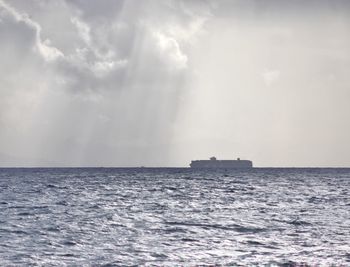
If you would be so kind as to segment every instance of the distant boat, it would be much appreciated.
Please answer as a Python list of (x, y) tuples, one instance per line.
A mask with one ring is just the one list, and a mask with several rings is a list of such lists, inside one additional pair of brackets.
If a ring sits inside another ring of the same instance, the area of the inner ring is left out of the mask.
[(238, 158), (235, 160), (217, 160), (216, 157), (212, 157), (208, 160), (197, 160), (191, 161), (190, 166), (192, 168), (209, 168), (230, 169), (253, 168), (253, 164), (252, 161), (248, 160), (240, 160), (242, 159)]

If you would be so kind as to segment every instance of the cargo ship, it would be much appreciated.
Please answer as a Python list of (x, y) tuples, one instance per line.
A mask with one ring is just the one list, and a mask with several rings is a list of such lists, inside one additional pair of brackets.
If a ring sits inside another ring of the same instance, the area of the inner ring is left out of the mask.
[(217, 160), (216, 157), (212, 157), (208, 160), (197, 160), (191, 161), (190, 166), (192, 168), (209, 168), (230, 169), (253, 168), (253, 164), (252, 161), (248, 160), (240, 160), (242, 159), (238, 158), (235, 160)]

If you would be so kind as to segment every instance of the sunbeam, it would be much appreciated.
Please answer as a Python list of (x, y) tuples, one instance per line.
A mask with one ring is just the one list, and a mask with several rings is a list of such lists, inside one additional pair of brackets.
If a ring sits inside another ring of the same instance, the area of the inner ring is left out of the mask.
[(300, 4), (274, 1), (261, 2), (225, 1), (100, 1), (2, 1), (0, 3), (1, 70), (0, 85), (0, 161), (2, 165), (69, 166), (187, 166), (192, 158), (206, 158), (214, 154), (221, 158), (243, 157), (253, 158), (259, 166), (346, 166), (350, 151), (347, 136), (349, 129), (348, 85), (349, 53), (349, 5), (341, 1), (334, 4), (324, 0), (317, 5), (310, 2), (301, 9)]

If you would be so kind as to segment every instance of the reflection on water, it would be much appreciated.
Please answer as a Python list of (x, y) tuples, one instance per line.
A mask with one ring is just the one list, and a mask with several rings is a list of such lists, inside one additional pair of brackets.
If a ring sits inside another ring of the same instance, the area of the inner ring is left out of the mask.
[(307, 263), (311, 265), (350, 264), (350, 227), (350, 169), (257, 169), (238, 171), (205, 171), (186, 169), (102, 169), (0, 169), (0, 266), (24, 266), (35, 265), (54, 266), (88, 266), (153, 265), (162, 266), (212, 264), (228, 265), (265, 264), (296, 264)]

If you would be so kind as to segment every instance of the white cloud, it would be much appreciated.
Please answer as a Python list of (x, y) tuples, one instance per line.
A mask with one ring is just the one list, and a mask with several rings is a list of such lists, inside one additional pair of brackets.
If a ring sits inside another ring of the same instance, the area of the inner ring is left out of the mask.
[[(182, 156), (177, 155), (178, 166), (187, 162), (188, 150), (195, 151), (196, 147), (191, 141), (181, 146), (169, 144), (174, 136), (184, 140), (190, 136), (202, 151), (218, 150), (231, 152), (237, 148), (246, 149), (246, 143), (252, 151), (260, 147), (261, 152), (274, 147), (276, 153), (264, 154), (265, 159), (285, 152), (276, 148), (288, 144), (287, 136), (299, 136), (302, 144), (307, 144), (301, 129), (309, 129), (313, 136), (321, 136), (331, 149), (333, 140), (343, 140), (336, 146), (343, 158), (349, 158), (346, 135), (349, 131), (348, 118), (349, 81), (347, 71), (349, 67), (349, 23), (348, 9), (340, 2), (329, 11), (329, 1), (319, 0), (317, 6), (311, 0), (306, 9), (294, 1), (274, 1), (274, 5), (256, 0), (249, 1), (213, 0), (136, 0), (118, 1), (72, 0), (42, 1), (0, 0), (0, 141), (1, 153), (20, 157), (24, 153), (38, 153), (37, 158), (47, 158), (60, 163), (81, 164), (154, 164), (157, 159), (166, 166), (167, 154), (174, 147), (182, 151)], [(277, 85), (280, 90), (260, 90), (262, 83), (273, 88)], [(206, 144), (197, 136), (201, 134), (213, 141)], [(227, 140), (234, 140), (231, 147), (227, 145)], [(181, 120), (188, 120), (188, 124), (181, 124)], [(224, 138), (219, 141), (215, 138), (219, 135)], [(307, 123), (312, 118), (314, 125)], [(266, 127), (266, 121), (273, 123)]]
[(111, 61), (105, 60), (107, 61), (96, 61), (91, 68), (97, 77), (102, 78), (107, 75), (111, 72), (115, 70), (124, 68), (126, 67), (128, 62), (127, 60)]
[(173, 68), (181, 69), (186, 68), (188, 59), (186, 55), (181, 51), (179, 44), (175, 38), (167, 36), (166, 35), (159, 32), (155, 33), (155, 35), (158, 45), (161, 51), (162, 56), (169, 58), (170, 63), (175, 67)]
[(280, 73), (281, 74), (279, 70), (265, 70), (262, 74), (262, 75), (264, 82), (267, 86), (271, 86), (272, 85), (278, 81), (280, 77)]
[(41, 36), (41, 31), (42, 29), (40, 25), (29, 17), (28, 14), (19, 12), (3, 1), (1, 0), (0, 3), (0, 7), (7, 11), (17, 22), (22, 22), (24, 23), (29, 27), (35, 30), (36, 46), (36, 47), (38, 51), (43, 57), (44, 59), (48, 61), (52, 61), (64, 56), (62, 52), (60, 50), (55, 47), (50, 45), (50, 41), (51, 40), (47, 39), (43, 42)]
[(85, 23), (80, 20), (76, 17), (72, 17), (74, 18), (71, 18), (71, 22), (75, 25), (78, 31), (78, 34), (87, 45), (90, 45), (91, 41), (90, 31), (91, 31), (90, 27)]

